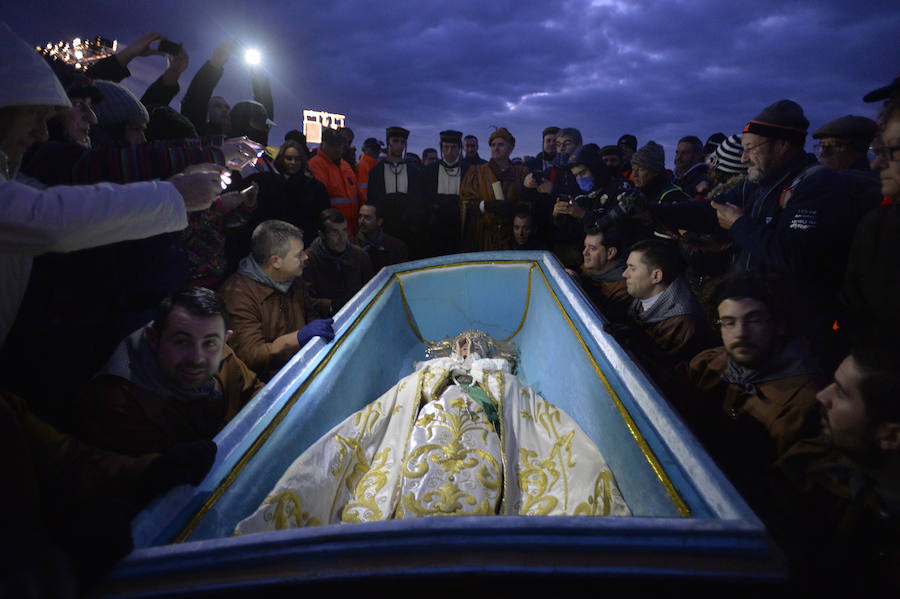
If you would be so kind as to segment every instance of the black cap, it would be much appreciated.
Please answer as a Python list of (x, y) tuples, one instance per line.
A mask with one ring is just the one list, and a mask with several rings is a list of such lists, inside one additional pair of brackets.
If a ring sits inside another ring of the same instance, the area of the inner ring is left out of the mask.
[(900, 95), (900, 77), (896, 77), (890, 84), (876, 89), (866, 94), (863, 98), (863, 102), (875, 102), (888, 99), (894, 96)]
[(443, 143), (451, 143), (455, 144), (462, 145), (462, 132), (454, 130), (445, 130), (440, 132), (440, 141)]
[(330, 127), (325, 127), (322, 131), (322, 139), (323, 143), (334, 144), (342, 144), (346, 143), (346, 140), (337, 130)]
[(391, 137), (401, 137), (404, 139), (408, 139), (410, 131), (402, 127), (397, 126), (394, 126), (386, 128), (386, 139), (389, 139)]

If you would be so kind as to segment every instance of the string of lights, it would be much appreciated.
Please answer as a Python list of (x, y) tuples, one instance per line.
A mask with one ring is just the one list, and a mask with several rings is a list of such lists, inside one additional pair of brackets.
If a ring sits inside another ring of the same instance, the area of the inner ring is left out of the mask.
[(115, 53), (117, 49), (117, 40), (111, 40), (98, 35), (95, 39), (89, 40), (76, 37), (70, 42), (61, 41), (54, 43), (49, 41), (44, 47), (36, 46), (37, 51), (42, 54), (75, 66), (76, 69), (83, 69), (92, 63)]

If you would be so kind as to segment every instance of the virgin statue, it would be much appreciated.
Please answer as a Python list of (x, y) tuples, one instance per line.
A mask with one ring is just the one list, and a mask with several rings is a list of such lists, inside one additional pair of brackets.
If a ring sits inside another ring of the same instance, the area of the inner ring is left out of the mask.
[(599, 449), (569, 416), (542, 398), (515, 375), (516, 351), (480, 331), (470, 330), (428, 349), (428, 359), (372, 403), (348, 417), (307, 449), (291, 465), (255, 512), (237, 525), (235, 534), (330, 524), (432, 516), (469, 515), (551, 515), (626, 516), (631, 514)]

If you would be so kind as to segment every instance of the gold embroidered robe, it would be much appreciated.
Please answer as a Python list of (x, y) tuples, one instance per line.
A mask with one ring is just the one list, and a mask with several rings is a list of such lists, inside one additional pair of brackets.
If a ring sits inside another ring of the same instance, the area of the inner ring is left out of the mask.
[(505, 360), (481, 359), (471, 363), (471, 375), (498, 408), (500, 430), (498, 435), (478, 404), (451, 380), (451, 370), (459, 370), (463, 362), (455, 358), (439, 358), (427, 361), (383, 395), (336, 426), (299, 456), (254, 513), (237, 525), (236, 534), (345, 522), (362, 522), (428, 515), (506, 514), (511, 515), (631, 515), (600, 450), (568, 415), (549, 403), (508, 372)]

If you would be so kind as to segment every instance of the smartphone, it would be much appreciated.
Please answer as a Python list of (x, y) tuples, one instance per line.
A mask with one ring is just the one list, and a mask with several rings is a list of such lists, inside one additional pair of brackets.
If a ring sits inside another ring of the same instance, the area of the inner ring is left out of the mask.
[(182, 50), (182, 44), (175, 43), (169, 40), (164, 39), (159, 42), (158, 49), (160, 51), (173, 56), (180, 54)]
[(567, 194), (560, 194), (557, 201), (566, 202), (564, 203), (572, 204), (572, 196)]

